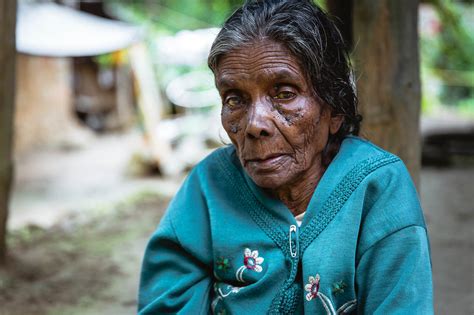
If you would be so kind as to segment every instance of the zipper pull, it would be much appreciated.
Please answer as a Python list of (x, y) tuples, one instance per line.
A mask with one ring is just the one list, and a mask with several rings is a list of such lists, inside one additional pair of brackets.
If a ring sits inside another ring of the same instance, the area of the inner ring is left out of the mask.
[[(289, 235), (289, 244), (290, 254), (292, 258), (293, 258), (297, 257), (298, 253), (299, 244), (298, 238), (297, 227), (296, 225), (292, 225), (290, 226)], [(293, 233), (295, 235), (295, 239), (293, 242)]]

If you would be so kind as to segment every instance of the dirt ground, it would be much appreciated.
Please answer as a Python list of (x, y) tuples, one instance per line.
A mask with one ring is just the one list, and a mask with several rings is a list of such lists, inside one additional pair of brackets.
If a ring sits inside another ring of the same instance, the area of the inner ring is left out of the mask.
[(48, 229), (42, 229), (38, 227), (27, 227), (14, 231), (11, 237), (11, 257), (6, 271), (0, 277), (0, 315), (7, 315), (57, 315), (112, 314), (116, 315), (136, 313), (136, 297), (139, 268), (146, 243), (166, 207), (167, 199), (153, 193), (144, 192), (130, 197), (119, 204), (106, 209), (91, 210), (88, 215), (73, 215), (64, 219)]
[[(135, 142), (133, 138), (112, 136), (101, 139), (89, 148), (71, 152), (37, 154), (34, 159), (21, 161), (18, 168), (12, 202), (10, 226), (10, 261), (7, 269), (0, 273), (0, 315), (121, 315), (136, 313), (136, 297), (141, 260), (148, 238), (157, 225), (170, 197), (179, 185), (182, 178), (170, 181), (154, 178), (135, 179), (126, 177), (123, 170), (131, 152), (127, 141)], [(435, 289), (435, 304), (436, 314), (474, 314), (474, 206), (472, 183), (474, 169), (472, 165), (468, 167), (434, 168), (422, 168), (420, 193), (430, 235)]]
[(472, 181), (474, 177), (474, 167), (437, 168), (423, 168), (421, 174), (421, 198), (430, 239), (434, 286), (436, 314), (474, 314), (474, 193)]

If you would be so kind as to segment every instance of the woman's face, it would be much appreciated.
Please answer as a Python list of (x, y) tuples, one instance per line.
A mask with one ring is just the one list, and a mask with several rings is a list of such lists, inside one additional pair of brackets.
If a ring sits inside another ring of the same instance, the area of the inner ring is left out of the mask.
[(321, 154), (328, 140), (328, 135), (338, 130), (342, 120), (339, 116), (331, 117), (330, 111), (322, 107), (312, 94), (311, 87), (297, 61), (282, 44), (268, 40), (264, 40), (232, 51), (220, 59), (216, 73), (216, 84), (222, 99), (222, 110), (221, 114), (222, 124), (236, 148), (241, 163), (254, 182), (263, 188), (278, 189), (290, 186), (305, 178), (320, 174), (321, 170)]

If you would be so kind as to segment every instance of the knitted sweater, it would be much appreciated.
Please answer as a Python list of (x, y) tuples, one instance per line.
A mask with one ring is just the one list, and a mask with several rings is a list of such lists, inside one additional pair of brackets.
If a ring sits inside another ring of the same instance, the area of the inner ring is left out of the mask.
[(139, 297), (139, 314), (244, 314), (249, 312), (256, 314), (432, 314), (432, 285), (429, 246), (424, 220), (416, 192), (406, 168), (399, 158), (359, 138), (350, 136), (344, 140), (340, 150), (318, 183), (300, 227), (287, 207), (257, 186), (242, 168), (233, 145), (217, 150), (195, 167), (173, 200), (147, 247), (142, 270)]

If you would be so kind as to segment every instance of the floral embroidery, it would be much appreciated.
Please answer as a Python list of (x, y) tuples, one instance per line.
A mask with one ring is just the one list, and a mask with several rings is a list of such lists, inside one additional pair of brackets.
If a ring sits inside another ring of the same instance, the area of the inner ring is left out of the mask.
[(217, 296), (216, 297), (213, 301), (211, 305), (212, 310), (214, 314), (227, 314), (225, 309), (220, 307), (222, 307), (223, 306), (218, 306), (219, 302), (221, 301), (230, 295), (238, 293), (242, 288), (240, 287), (235, 287), (231, 285), (229, 285), (225, 286), (225, 289), (217, 283), (214, 283), (214, 292), (215, 292)]
[[(348, 302), (343, 305), (336, 311), (330, 299), (320, 291), (320, 275), (316, 273), (316, 277), (310, 276), (308, 280), (309, 283), (305, 285), (305, 291), (307, 291), (306, 298), (307, 301), (311, 301), (317, 297), (321, 302), (325, 310), (327, 315), (346, 314), (354, 309), (357, 305), (357, 301), (353, 300)], [(333, 284), (333, 293), (337, 288), (337, 292), (343, 292), (347, 286), (342, 280)]]
[(226, 287), (228, 291), (224, 293), (222, 290), (222, 288), (217, 288), (217, 292), (220, 297), (223, 298), (224, 298), (230, 295), (231, 294), (235, 294), (239, 292), (242, 288), (240, 287), (230, 286), (232, 285), (227, 285), (227, 287)]
[(306, 294), (306, 300), (309, 301), (318, 296), (320, 284), (319, 285), (320, 279), (319, 273), (318, 275), (317, 273), (315, 277), (310, 276), (309, 279), (309, 283), (305, 285), (305, 290), (309, 292), (309, 293)]
[(216, 266), (218, 270), (225, 272), (231, 268), (231, 264), (228, 258), (220, 257), (216, 262)]
[(344, 314), (348, 314), (355, 310), (357, 306), (357, 300), (355, 299), (350, 301), (349, 301), (344, 304), (337, 310), (337, 314), (343, 315)]
[(262, 270), (261, 264), (263, 263), (264, 259), (263, 257), (259, 257), (258, 258), (259, 254), (257, 250), (252, 251), (248, 248), (246, 248), (244, 252), (244, 264), (247, 269), (251, 269), (256, 271), (257, 272), (261, 272)]
[(341, 280), (333, 284), (333, 287), (332, 292), (335, 294), (344, 293), (344, 289), (348, 286), (347, 285), (344, 281)]
[(262, 266), (261, 266), (264, 260), (264, 258), (263, 257), (259, 257), (259, 253), (257, 249), (253, 251), (249, 248), (245, 248), (244, 253), (244, 262), (243, 260), (244, 265), (238, 268), (236, 272), (236, 279), (241, 282), (245, 282), (243, 278), (243, 274), (245, 270), (251, 270), (259, 273), (263, 270)]

